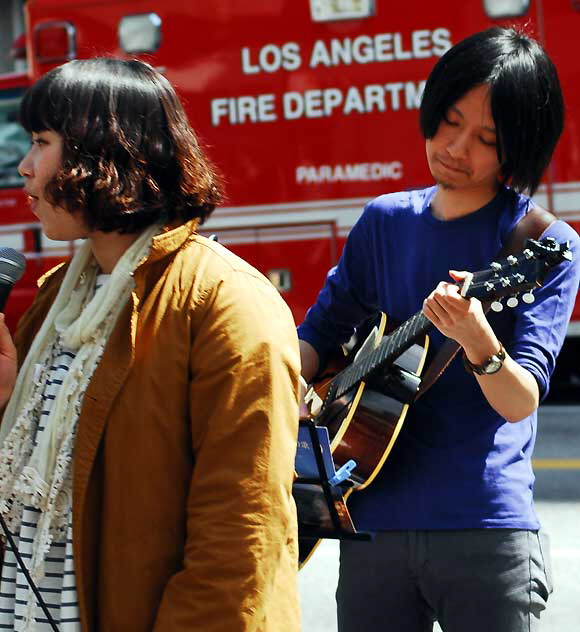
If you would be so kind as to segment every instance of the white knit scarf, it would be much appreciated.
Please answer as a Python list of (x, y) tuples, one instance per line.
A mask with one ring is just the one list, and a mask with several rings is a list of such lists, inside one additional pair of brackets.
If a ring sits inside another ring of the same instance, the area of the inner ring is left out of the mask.
[[(44, 577), (44, 560), (53, 541), (65, 540), (72, 500), (72, 458), (75, 430), (84, 394), (119, 315), (127, 303), (134, 288), (132, 273), (148, 255), (153, 237), (161, 228), (156, 225), (145, 230), (125, 252), (116, 264), (108, 282), (94, 292), (96, 277), (99, 271), (88, 240), (84, 242), (71, 261), (56, 298), (32, 344), (19, 373), (0, 428), (0, 510), (12, 533), (19, 531), (24, 506), (29, 505), (41, 511), (32, 548), (33, 552), (29, 570), (36, 583)], [(62, 348), (73, 350), (76, 355), (59, 389), (44, 430), (35, 441), (42, 405), (42, 396), (51, 359)]]

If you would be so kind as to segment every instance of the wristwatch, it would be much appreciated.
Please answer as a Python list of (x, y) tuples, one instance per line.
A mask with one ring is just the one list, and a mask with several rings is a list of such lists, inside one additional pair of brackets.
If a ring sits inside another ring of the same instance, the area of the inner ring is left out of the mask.
[(476, 365), (469, 361), (464, 351), (463, 353), (463, 359), (464, 365), (467, 371), (481, 375), (490, 375), (498, 372), (502, 368), (506, 355), (505, 349), (500, 341), (500, 347), (499, 351), (488, 358), (483, 363)]

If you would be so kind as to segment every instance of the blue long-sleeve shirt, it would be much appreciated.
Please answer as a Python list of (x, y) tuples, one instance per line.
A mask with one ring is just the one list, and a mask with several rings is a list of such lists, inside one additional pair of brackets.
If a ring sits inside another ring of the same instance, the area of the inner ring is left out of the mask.
[[(417, 529), (454, 529), (488, 527), (537, 529), (539, 525), (533, 506), (533, 475), (531, 460), (537, 425), (536, 412), (517, 423), (506, 422), (487, 402), (475, 378), (465, 372), (459, 353), (434, 386), (411, 407), (394, 448), (374, 482), (366, 489), (350, 496), (349, 505), (357, 528), (371, 530)], [(323, 288), (299, 329), (299, 337), (311, 343), (323, 360), (329, 351), (352, 336), (353, 327), (379, 309), (401, 323), (421, 309), (424, 298), (443, 280), (449, 280), (449, 269), (474, 271), (488, 267), (516, 223), (534, 203), (504, 187), (492, 201), (477, 211), (456, 220), (442, 221), (433, 216), (430, 206), (436, 187), (423, 190), (384, 195), (370, 202), (349, 235), (341, 260), (329, 273)], [(546, 395), (555, 360), (563, 342), (580, 280), (580, 238), (570, 226), (558, 220), (543, 235), (571, 242), (574, 260), (562, 263), (549, 272), (532, 305), (522, 303), (516, 308), (488, 314), (489, 321), (511, 356), (536, 377), (542, 398)], [(430, 331), (430, 345), (436, 351), (445, 339), (436, 329)]]

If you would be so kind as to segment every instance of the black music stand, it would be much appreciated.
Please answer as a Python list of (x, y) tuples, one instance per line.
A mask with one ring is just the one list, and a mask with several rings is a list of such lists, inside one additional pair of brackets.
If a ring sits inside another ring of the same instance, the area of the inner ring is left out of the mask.
[[(300, 420), (298, 446), (295, 467), (297, 475), (293, 487), (293, 494), (297, 507), (301, 563), (305, 560), (310, 551), (314, 549), (318, 540), (323, 538), (369, 540), (371, 535), (357, 532), (345, 503), (344, 493), (353, 485), (348, 479), (331, 482), (337, 475), (332, 458), (327, 428), (315, 425), (311, 419)], [(340, 468), (338, 474), (340, 480)]]

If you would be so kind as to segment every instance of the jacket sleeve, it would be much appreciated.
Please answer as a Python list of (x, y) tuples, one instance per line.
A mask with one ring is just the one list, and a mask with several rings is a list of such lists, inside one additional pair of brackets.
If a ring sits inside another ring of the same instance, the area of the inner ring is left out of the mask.
[(290, 312), (275, 289), (262, 278), (247, 272), (234, 271), (207, 299), (203, 318), (196, 328), (191, 357), (190, 417), (195, 464), (188, 498), (186, 547), (182, 570), (171, 578), (164, 592), (155, 628), (156, 632), (201, 631), (206, 632), (299, 631), (299, 612), (297, 592), (297, 539), (296, 512), (291, 492), (296, 444), (298, 411), (297, 397), (299, 362), (296, 333)]

